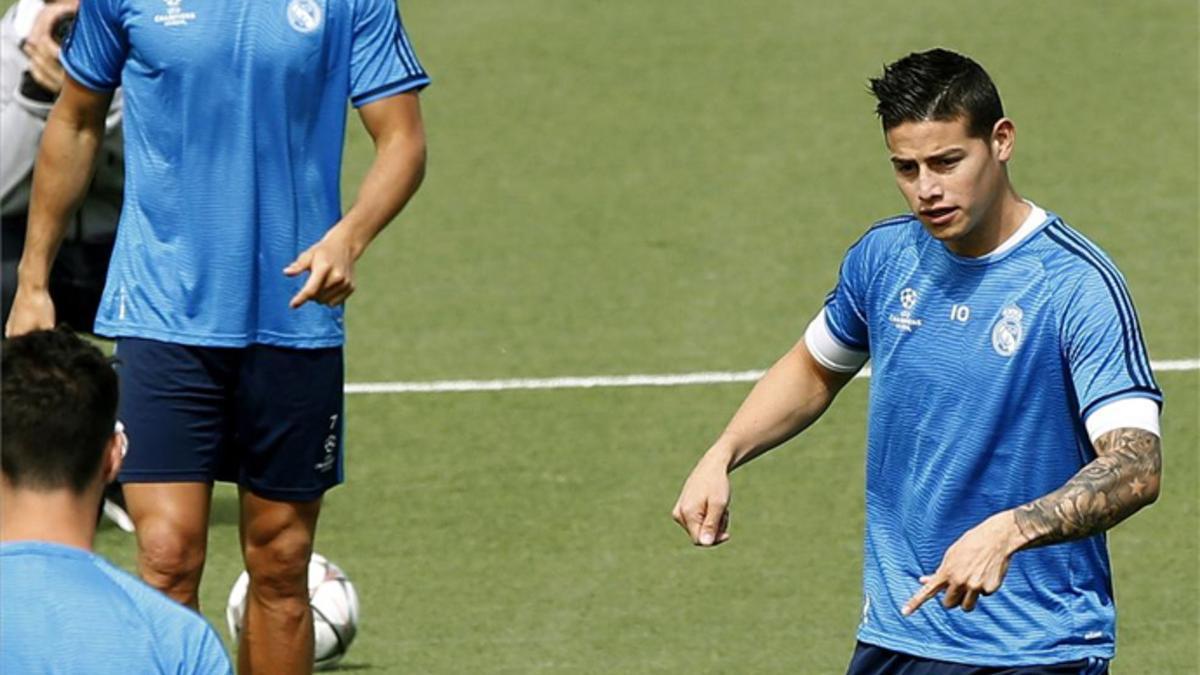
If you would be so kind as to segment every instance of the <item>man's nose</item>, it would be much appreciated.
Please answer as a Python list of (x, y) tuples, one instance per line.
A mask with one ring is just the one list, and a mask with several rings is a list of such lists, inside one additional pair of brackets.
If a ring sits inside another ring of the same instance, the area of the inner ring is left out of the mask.
[(928, 169), (922, 168), (918, 176), (917, 186), (918, 188), (918, 196), (921, 201), (927, 202), (939, 200), (943, 195), (942, 185), (939, 177)]

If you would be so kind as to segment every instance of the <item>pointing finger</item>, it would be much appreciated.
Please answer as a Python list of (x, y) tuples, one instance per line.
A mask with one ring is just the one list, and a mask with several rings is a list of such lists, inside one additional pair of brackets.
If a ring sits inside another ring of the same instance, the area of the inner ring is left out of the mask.
[(908, 616), (917, 610), (920, 606), (933, 597), (943, 588), (945, 587), (947, 582), (935, 574), (934, 576), (929, 578), (925, 583), (908, 601), (901, 610), (902, 616)]
[(328, 267), (322, 266), (317, 267), (312, 270), (308, 279), (300, 291), (291, 300), (289, 304), (292, 309), (298, 308), (306, 302), (314, 298), (320, 290), (329, 271)]
[(291, 263), (283, 270), (285, 275), (294, 276), (309, 268), (312, 262), (313, 256), (313, 248), (311, 247), (302, 253)]

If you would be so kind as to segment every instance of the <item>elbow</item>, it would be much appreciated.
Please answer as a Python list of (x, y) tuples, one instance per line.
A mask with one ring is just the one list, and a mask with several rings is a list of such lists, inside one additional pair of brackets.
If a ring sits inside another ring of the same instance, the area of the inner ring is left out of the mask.
[(419, 186), (423, 181), (426, 175), (427, 153), (427, 148), (425, 138), (422, 133), (415, 140), (411, 151), (414, 170), (414, 181)]
[(1161, 440), (1155, 436), (1155, 442), (1151, 450), (1147, 470), (1147, 484), (1145, 492), (1145, 505), (1149, 505), (1157, 501), (1161, 492), (1162, 474), (1162, 463)]
[(1143, 506), (1149, 506), (1157, 501), (1161, 493), (1161, 470), (1150, 475), (1145, 489), (1143, 493)]
[(1134, 477), (1131, 484), (1133, 496), (1138, 500), (1138, 508), (1143, 508), (1157, 501), (1161, 493), (1162, 474), (1161, 461), (1161, 454), (1156, 450), (1152, 454), (1144, 470)]

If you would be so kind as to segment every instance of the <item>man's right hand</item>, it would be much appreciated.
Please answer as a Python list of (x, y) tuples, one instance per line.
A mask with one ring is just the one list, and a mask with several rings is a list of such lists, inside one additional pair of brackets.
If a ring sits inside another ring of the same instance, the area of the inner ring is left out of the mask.
[(22, 42), (21, 49), (29, 60), (28, 70), (33, 79), (42, 87), (56, 96), (64, 86), (65, 71), (60, 61), (60, 46), (52, 34), (53, 26), (64, 16), (76, 13), (78, 9), (78, 2), (72, 1), (50, 3), (38, 14), (28, 36)]
[(55, 319), (55, 312), (54, 305), (48, 290), (31, 290), (19, 283), (5, 328), (5, 337), (14, 337), (38, 330), (54, 329)]
[(730, 482), (728, 476), (728, 461), (723, 462), (711, 452), (702, 457), (687, 479), (672, 513), (674, 520), (685, 529), (695, 545), (706, 547), (718, 545), (729, 539), (729, 507), (731, 496)]

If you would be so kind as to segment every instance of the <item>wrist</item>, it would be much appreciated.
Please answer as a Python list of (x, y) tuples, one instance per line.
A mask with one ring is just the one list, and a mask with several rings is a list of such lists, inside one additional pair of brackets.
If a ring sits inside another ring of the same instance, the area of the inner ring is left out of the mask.
[(17, 279), (17, 290), (27, 293), (32, 292), (38, 293), (48, 292), (49, 269), (47, 265), (32, 264), (23, 260), (18, 266)]
[(736, 467), (739, 454), (736, 444), (726, 436), (721, 436), (705, 454), (704, 460), (710, 462), (723, 468), (727, 473), (732, 471)]
[(1018, 524), (1015, 509), (1010, 509), (993, 515), (991, 518), (1001, 533), (1001, 539), (1004, 543), (1004, 550), (1010, 556), (1022, 549), (1030, 542), (1031, 538)]
[(355, 226), (352, 221), (343, 219), (329, 231), (325, 238), (338, 238), (346, 248), (354, 261), (358, 260), (365, 251), (370, 242), (371, 238), (363, 233), (363, 228)]

